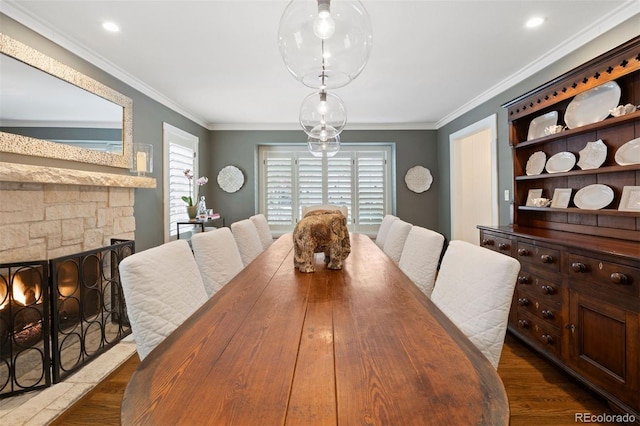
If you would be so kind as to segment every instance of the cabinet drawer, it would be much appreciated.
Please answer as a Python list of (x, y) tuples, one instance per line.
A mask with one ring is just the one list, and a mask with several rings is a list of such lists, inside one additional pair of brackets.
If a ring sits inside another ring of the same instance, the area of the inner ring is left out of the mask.
[(509, 238), (504, 237), (489, 233), (481, 232), (481, 245), (486, 248), (511, 256), (512, 254), (513, 241)]
[(522, 262), (538, 266), (540, 270), (543, 270), (556, 272), (560, 270), (560, 251), (544, 247), (534, 245), (518, 241), (516, 253), (516, 258)]
[(561, 329), (545, 323), (541, 320), (527, 312), (523, 308), (518, 309), (516, 326), (519, 331), (531, 339), (535, 343), (537, 347), (545, 351), (550, 352), (559, 357), (561, 353)]
[(544, 323), (560, 328), (563, 324), (563, 321), (561, 309), (560, 298), (547, 295), (541, 295), (535, 292), (535, 290), (518, 284), (517, 298), (516, 302), (519, 310), (526, 311), (535, 316)]
[(561, 285), (561, 279), (559, 275), (555, 281), (551, 281), (540, 277), (530, 272), (526, 268), (520, 271), (517, 280), (517, 291), (551, 306), (559, 308), (561, 304), (561, 295), (560, 291)]
[(601, 260), (573, 254), (567, 254), (563, 268), (571, 280), (589, 281), (603, 287), (608, 291), (614, 292), (636, 298), (640, 297), (640, 269)]

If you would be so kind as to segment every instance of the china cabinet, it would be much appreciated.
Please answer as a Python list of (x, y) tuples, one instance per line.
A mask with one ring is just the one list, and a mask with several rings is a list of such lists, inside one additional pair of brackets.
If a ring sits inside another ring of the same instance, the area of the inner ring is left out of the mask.
[[(509, 330), (567, 372), (606, 398), (616, 411), (631, 413), (640, 421), (640, 212), (633, 200), (640, 184), (640, 149), (634, 139), (640, 138), (640, 110), (613, 117), (608, 112), (619, 105), (629, 105), (627, 111), (640, 104), (640, 36), (618, 47), (504, 105), (509, 111), (509, 141), (513, 152), (514, 196), (513, 225), (501, 227), (479, 226), (482, 246), (519, 259), (521, 266), (509, 318)], [(532, 205), (530, 190), (542, 190), (540, 198), (553, 199), (556, 188), (565, 197), (562, 203), (558, 198), (549, 206)], [(564, 160), (550, 165), (548, 159), (566, 152)]]

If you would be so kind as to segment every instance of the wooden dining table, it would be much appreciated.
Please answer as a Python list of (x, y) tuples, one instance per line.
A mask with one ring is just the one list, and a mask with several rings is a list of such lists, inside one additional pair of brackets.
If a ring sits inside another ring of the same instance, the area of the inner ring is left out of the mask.
[(315, 273), (302, 273), (293, 268), (293, 237), (288, 233), (277, 240), (171, 334), (142, 361), (129, 382), (122, 401), (121, 420), (123, 425), (281, 425), (430, 425), (509, 424), (509, 406), (504, 387), (494, 368), (482, 354), (368, 236), (351, 233), (351, 252), (340, 271), (325, 268), (323, 254), (317, 254)]

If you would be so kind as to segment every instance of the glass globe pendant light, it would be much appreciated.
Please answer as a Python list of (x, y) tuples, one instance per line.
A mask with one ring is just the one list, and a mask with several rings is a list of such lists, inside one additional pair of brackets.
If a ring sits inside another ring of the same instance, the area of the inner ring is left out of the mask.
[(300, 110), (299, 121), (305, 133), (311, 137), (324, 141), (334, 138), (344, 129), (347, 119), (346, 108), (341, 98), (334, 94), (321, 91), (308, 95), (303, 101)]
[(318, 89), (333, 89), (345, 86), (359, 75), (367, 63), (372, 46), (372, 34), (370, 18), (367, 11), (359, 0), (290, 0), (281, 17), (278, 33), (279, 49), (286, 66), (293, 76), (307, 86)]
[(332, 157), (336, 155), (340, 149), (340, 139), (337, 134), (334, 138), (330, 138), (325, 141), (309, 136), (308, 141), (308, 149), (311, 154), (316, 157)]

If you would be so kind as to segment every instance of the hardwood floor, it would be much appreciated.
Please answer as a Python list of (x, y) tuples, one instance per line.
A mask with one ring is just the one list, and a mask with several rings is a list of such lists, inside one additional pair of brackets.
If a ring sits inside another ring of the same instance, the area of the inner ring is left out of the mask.
[[(605, 401), (578, 382), (532, 351), (518, 340), (508, 335), (504, 347), (498, 372), (504, 383), (510, 403), (512, 426), (529, 425), (576, 425), (575, 413), (589, 413), (593, 415), (612, 413)], [(139, 363), (138, 356), (134, 355), (98, 387), (60, 417), (53, 425), (85, 426), (90, 425), (120, 425), (120, 402), (128, 380)], [(595, 425), (600, 423), (589, 423)]]

